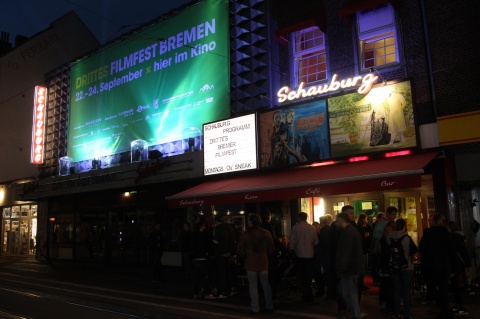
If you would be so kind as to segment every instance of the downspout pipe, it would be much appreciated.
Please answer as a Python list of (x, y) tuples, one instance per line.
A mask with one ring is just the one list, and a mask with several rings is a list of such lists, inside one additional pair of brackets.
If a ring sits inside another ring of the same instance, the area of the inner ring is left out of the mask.
[(427, 19), (425, 0), (420, 0), (423, 28), (425, 42), (425, 46), (427, 62), (427, 69), (430, 89), (430, 93), (432, 104), (433, 115), (436, 122), (437, 118), (437, 109), (435, 85), (433, 74), (433, 70), (431, 53), (429, 38), (429, 33)]

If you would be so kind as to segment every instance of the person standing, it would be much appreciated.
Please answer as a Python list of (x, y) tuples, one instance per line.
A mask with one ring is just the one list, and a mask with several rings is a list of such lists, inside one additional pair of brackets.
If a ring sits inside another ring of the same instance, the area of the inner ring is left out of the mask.
[[(371, 243), (372, 229), (368, 223), (367, 215), (362, 213), (358, 216), (357, 223), (357, 229), (359, 230), (362, 240), (363, 255), (365, 260), (365, 266), (368, 267), (369, 263), (369, 258)], [(364, 277), (360, 277), (359, 284), (360, 292), (368, 289), (364, 282)]]
[[(395, 231), (391, 234), (387, 240), (388, 244), (391, 245), (393, 241), (399, 241), (403, 249), (404, 256), (406, 261), (406, 266), (404, 269), (400, 269), (396, 271), (392, 271), (394, 292), (394, 308), (395, 318), (402, 319), (411, 319), (410, 309), (411, 307), (411, 289), (414, 273), (414, 267), (412, 257), (413, 254), (417, 252), (416, 247), (412, 240), (407, 233), (407, 225), (405, 219), (398, 219), (395, 223)], [(400, 303), (403, 299), (403, 314), (400, 316)], [(415, 247), (415, 251), (411, 251), (413, 247)]]
[(206, 288), (207, 272), (207, 237), (205, 224), (204, 222), (200, 222), (196, 224), (194, 232), (192, 234), (191, 248), (192, 266), (192, 277), (194, 284), (194, 298), (200, 298), (204, 297)]
[(349, 215), (344, 212), (337, 214), (336, 221), (336, 227), (341, 229), (338, 239), (336, 257), (336, 272), (339, 278), (338, 291), (346, 306), (350, 313), (352, 319), (361, 319), (362, 317), (359, 303), (358, 292), (358, 280), (359, 276), (363, 275), (365, 271), (365, 265), (362, 250), (362, 243), (360, 235), (358, 231), (352, 224)]
[(431, 281), (432, 289), (436, 289), (436, 301), (440, 309), (440, 313), (437, 319), (449, 319), (454, 317), (449, 306), (448, 300), (449, 280), (450, 274), (454, 272), (453, 263), (455, 256), (454, 247), (445, 225), (445, 217), (441, 214), (435, 213), (432, 218), (432, 224), (428, 232), (425, 232), (420, 242), (419, 246), (421, 257), (422, 267), (422, 271), (428, 273)]
[(373, 230), (373, 243), (372, 241), (373, 252), (372, 257), (373, 261), (372, 278), (375, 286), (379, 286), (379, 260), (381, 252), (381, 240), (384, 234), (385, 227), (389, 221), (395, 221), (398, 213), (398, 209), (393, 206), (388, 206), (384, 215), (383, 213), (380, 219), (380, 213), (378, 213), (378, 217), (375, 223), (375, 226)]
[(290, 249), (294, 251), (296, 258), (297, 273), (299, 278), (302, 292), (302, 301), (309, 303), (313, 301), (312, 287), (311, 286), (314, 273), (314, 248), (319, 242), (318, 236), (316, 232), (315, 227), (307, 223), (308, 214), (304, 212), (300, 212), (298, 215), (298, 221), (292, 228), (290, 236), (289, 245)]
[(186, 277), (187, 282), (188, 281), (192, 279), (192, 264), (191, 251), (192, 235), (191, 224), (187, 222), (183, 223), (183, 228), (181, 242), (182, 258), (182, 262)]
[(266, 230), (271, 234), (274, 245), (274, 253), (269, 254), (268, 266), (268, 270), (269, 282), (272, 292), (273, 299), (277, 298), (276, 297), (277, 286), (278, 276), (278, 248), (277, 250), (278, 242), (277, 237), (275, 229), (275, 225), (272, 221), (272, 216), (271, 211), (267, 210), (262, 213), (262, 222), (261, 227)]
[(220, 218), (219, 222), (214, 229), (213, 239), (215, 256), (216, 274), (216, 284), (217, 292), (214, 288), (213, 294), (218, 298), (226, 298), (229, 294), (233, 280), (232, 275), (230, 272), (230, 260), (235, 254), (235, 250), (236, 240), (235, 231), (232, 225), (224, 220), (224, 218)]
[(272, 292), (268, 280), (268, 256), (274, 252), (274, 246), (271, 233), (261, 227), (261, 220), (259, 215), (250, 213), (247, 220), (248, 228), (241, 236), (237, 248), (237, 255), (241, 256), (245, 258), (244, 266), (247, 274), (249, 285), (249, 291), (251, 303), (251, 311), (258, 314), (260, 310), (258, 288), (258, 281), (259, 279), (264, 293), (265, 303), (265, 312), (273, 312), (273, 303)]
[(465, 280), (465, 268), (470, 267), (471, 265), (471, 258), (468, 253), (465, 242), (465, 234), (460, 231), (455, 221), (449, 221), (447, 224), (447, 229), (451, 237), (451, 241), (452, 241), (455, 247), (456, 257), (453, 264), (454, 268), (453, 276), (451, 276), (450, 281), (450, 286), (455, 299), (455, 304), (451, 311), (455, 314), (467, 315), (468, 311), (464, 308), (463, 303), (463, 295), (460, 286), (461, 279)]
[[(329, 255), (330, 247), (329, 249), (330, 229), (330, 221), (328, 216), (321, 216), (320, 219), (319, 243), (316, 249), (320, 263), (320, 268), (318, 277), (316, 277), (317, 291), (316, 295), (320, 297), (324, 295), (327, 286), (329, 273), (330, 273), (330, 260)], [(328, 288), (327, 291), (328, 294)]]
[(150, 234), (149, 239), (149, 250), (150, 256), (153, 266), (153, 281), (158, 282), (162, 280), (162, 258), (164, 250), (164, 246), (165, 238), (163, 231), (161, 229), (161, 222), (156, 222), (153, 229)]
[(381, 240), (381, 249), (378, 261), (379, 273), (379, 304), (381, 309), (391, 313), (395, 312), (394, 311), (393, 300), (393, 290), (394, 292), (392, 274), (389, 263), (390, 259), (390, 253), (388, 244), (387, 240), (390, 236), (395, 230), (395, 221), (389, 221), (386, 226), (384, 231), (384, 235)]

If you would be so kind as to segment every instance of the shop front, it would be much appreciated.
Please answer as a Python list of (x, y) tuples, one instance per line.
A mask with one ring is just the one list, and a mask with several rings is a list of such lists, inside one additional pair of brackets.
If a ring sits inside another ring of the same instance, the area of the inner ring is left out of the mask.
[(2, 229), (2, 243), (1, 247), (2, 255), (31, 255), (35, 254), (37, 234), (37, 204), (27, 204), (9, 206), (3, 208), (2, 218), (3, 222)]
[[(275, 210), (288, 225), (294, 224), (296, 212), (303, 211), (309, 214), (311, 223), (326, 214), (336, 215), (345, 204), (354, 206), (356, 215), (363, 213), (372, 218), (389, 206), (397, 207), (401, 216), (407, 219), (412, 237), (417, 240), (429, 213), (434, 211), (432, 176), (428, 169), (429, 163), (435, 160), (437, 152), (431, 151), (407, 155), (348, 163), (343, 163), (320, 166), (311, 165), (283, 171), (256, 173), (258, 174), (209, 181), (167, 198), (170, 208), (191, 207), (201, 207), (205, 210), (215, 209), (215, 213), (219, 213), (217, 208), (222, 207), (223, 213), (233, 211), (239, 203), (250, 210), (242, 213), (259, 212), (265, 209)], [(288, 235), (290, 227), (282, 227), (282, 234)]]
[[(163, 198), (196, 184), (201, 174), (201, 152), (190, 152), (175, 157), (146, 160), (138, 163), (134, 162), (109, 168), (92, 170), (84, 173), (63, 175), (53, 178), (17, 185), (15, 192), (17, 202), (27, 203), (34, 200), (36, 205), (30, 204), (15, 205), (3, 209), (4, 225), (3, 252), (21, 253), (25, 251), (36, 255), (37, 259), (70, 260), (145, 265), (149, 263), (148, 238), (154, 224), (160, 222), (165, 233), (166, 245), (165, 244), (164, 265), (181, 266), (181, 230), (185, 217), (183, 212), (168, 209)], [(27, 246), (23, 244), (26, 236)], [(29, 238), (35, 239), (32, 244)]]

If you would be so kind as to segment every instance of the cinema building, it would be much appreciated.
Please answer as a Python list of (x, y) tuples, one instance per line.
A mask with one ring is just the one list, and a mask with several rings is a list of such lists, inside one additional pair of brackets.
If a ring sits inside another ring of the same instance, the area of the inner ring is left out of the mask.
[[(326, 214), (337, 214), (343, 205), (353, 205), (357, 215), (363, 213), (372, 218), (389, 206), (396, 206), (408, 223), (409, 232), (416, 241), (420, 240), (430, 213), (439, 212), (468, 229), (479, 216), (474, 201), (478, 196), (478, 172), (464, 171), (478, 154), (478, 130), (456, 130), (462, 123), (478, 117), (479, 95), (471, 86), (477, 76), (460, 59), (446, 61), (448, 54), (465, 54), (439, 40), (446, 35), (438, 33), (441, 10), (452, 5), (445, 0), (430, 6), (424, 2), (374, 0), (362, 1), (297, 1), (295, 11), (281, 1), (206, 1), (188, 4), (90, 53), (51, 71), (46, 75), (47, 113), (44, 160), (37, 179), (16, 188), (15, 199), (38, 203), (38, 236), (43, 246), (37, 258), (85, 260), (95, 258), (104, 262), (148, 263), (147, 237), (154, 221), (161, 220), (169, 240), (163, 264), (181, 266), (180, 249), (182, 224), (203, 218), (211, 225), (222, 215), (242, 230), (245, 226), (245, 214), (271, 210), (280, 233), (287, 235), (299, 211), (308, 212), (311, 222)], [(455, 33), (470, 21), (458, 16), (458, 25), (449, 30), (453, 43), (465, 37)], [(472, 232), (467, 235), (473, 244), (476, 234)]]

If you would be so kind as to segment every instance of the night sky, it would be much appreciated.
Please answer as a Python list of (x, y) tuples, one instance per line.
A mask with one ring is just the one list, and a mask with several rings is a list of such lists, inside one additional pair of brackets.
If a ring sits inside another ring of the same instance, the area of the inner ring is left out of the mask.
[(137, 27), (171, 10), (191, 1), (191, 0), (139, 0), (133, 1), (127, 0), (43, 0), (0, 0), (0, 30), (10, 33), (9, 41), (14, 44), (16, 35), (30, 37), (46, 29), (55, 20), (72, 10), (77, 14), (97, 38), (101, 44), (105, 43), (132, 29)]

